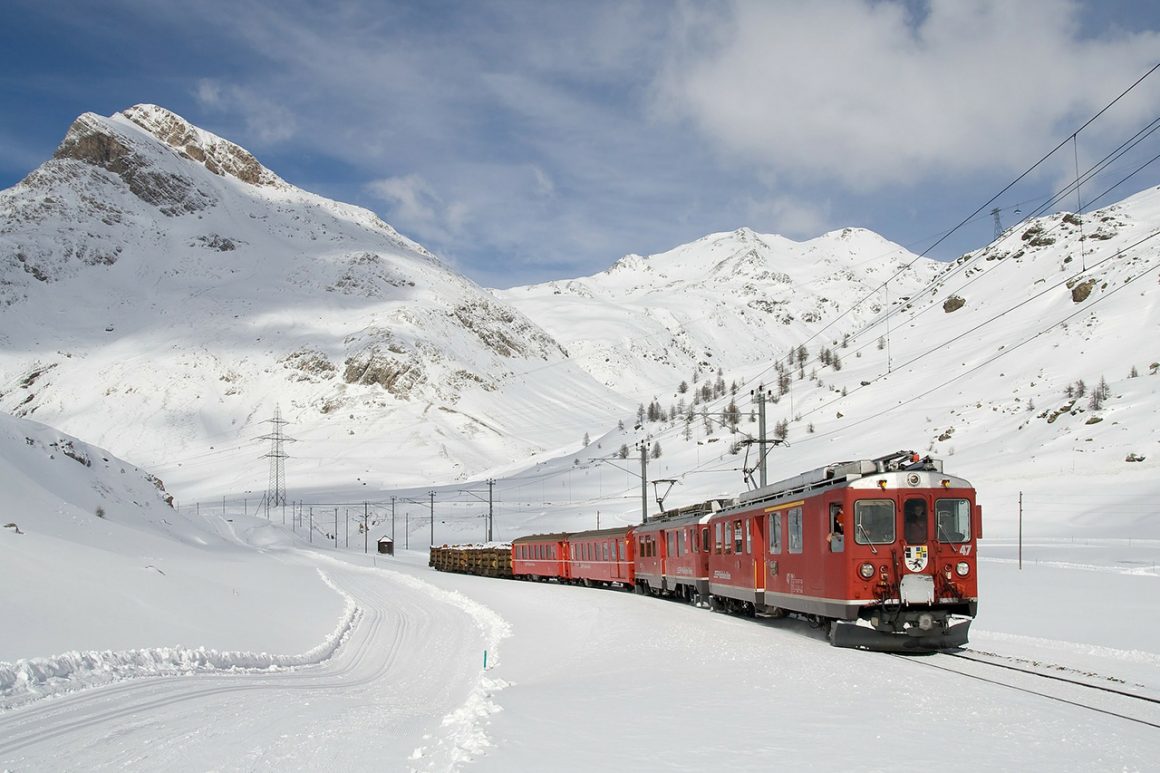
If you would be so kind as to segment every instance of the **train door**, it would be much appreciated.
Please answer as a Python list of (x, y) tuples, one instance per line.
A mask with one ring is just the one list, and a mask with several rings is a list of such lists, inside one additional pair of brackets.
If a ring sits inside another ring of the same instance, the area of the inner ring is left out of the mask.
[(935, 595), (933, 562), (930, 555), (931, 519), (931, 504), (929, 495), (907, 492), (902, 495), (903, 574), (900, 584), (900, 599), (904, 603), (934, 604)]
[(763, 592), (766, 588), (766, 544), (765, 539), (767, 519), (761, 514), (750, 519), (752, 531), (752, 540), (747, 534), (747, 540), (751, 545), (754, 586), (755, 590)]
[(929, 542), (930, 528), (930, 505), (928, 496), (916, 494), (906, 494), (904, 498), (902, 510), (902, 532), (905, 545), (925, 545)]

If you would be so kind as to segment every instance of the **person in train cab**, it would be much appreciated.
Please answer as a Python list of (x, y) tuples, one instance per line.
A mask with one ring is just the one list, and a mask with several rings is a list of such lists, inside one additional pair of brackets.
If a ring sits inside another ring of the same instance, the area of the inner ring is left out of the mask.
[(907, 544), (915, 545), (925, 543), (927, 539), (927, 512), (925, 503), (920, 499), (908, 499), (904, 506), (904, 538)]
[(830, 533), (826, 536), (832, 552), (838, 552), (843, 550), (844, 546), (844, 512), (841, 503), (830, 504), (830, 512), (831, 528)]

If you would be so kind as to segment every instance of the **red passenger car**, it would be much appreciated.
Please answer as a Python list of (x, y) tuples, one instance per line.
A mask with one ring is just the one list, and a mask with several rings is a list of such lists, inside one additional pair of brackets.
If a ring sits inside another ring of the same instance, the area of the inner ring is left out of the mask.
[(981, 534), (981, 509), (975, 502), (975, 491), (966, 480), (942, 473), (942, 462), (904, 451), (877, 459), (836, 463), (742, 495), (735, 505), (710, 517), (709, 590), (714, 607), (750, 613), (796, 614), (831, 623), (831, 639), (837, 646), (862, 646), (890, 650), (935, 649), (965, 645), (970, 621), (977, 611), (976, 541)]
[(554, 579), (561, 580), (567, 578), (566, 549), (567, 534), (560, 533), (520, 537), (512, 541), (512, 572), (514, 577), (525, 579)]
[(633, 527), (621, 527), (571, 534), (567, 535), (568, 564), (567, 575), (572, 581), (590, 585), (611, 585), (616, 584), (631, 588), (635, 583), (634, 564), (634, 544), (632, 540)]
[(637, 557), (637, 590), (654, 595), (674, 595), (695, 603), (705, 603), (709, 597), (708, 563), (709, 559), (708, 522), (714, 508), (719, 508), (719, 503), (714, 501), (665, 513), (636, 528), (634, 534)]

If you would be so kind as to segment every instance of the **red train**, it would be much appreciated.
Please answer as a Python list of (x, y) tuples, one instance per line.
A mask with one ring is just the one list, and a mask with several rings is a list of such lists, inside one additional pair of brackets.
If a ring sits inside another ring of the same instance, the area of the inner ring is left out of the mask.
[(734, 500), (716, 500), (664, 513), (638, 526), (522, 537), (512, 541), (512, 573), (519, 578), (619, 586), (654, 595), (675, 596), (720, 610), (752, 615), (797, 615), (829, 625), (833, 645), (891, 651), (926, 651), (963, 646), (978, 605), (976, 547), (982, 528), (980, 507), (969, 481), (943, 473), (941, 461), (905, 451), (873, 459), (839, 462), (742, 494)]

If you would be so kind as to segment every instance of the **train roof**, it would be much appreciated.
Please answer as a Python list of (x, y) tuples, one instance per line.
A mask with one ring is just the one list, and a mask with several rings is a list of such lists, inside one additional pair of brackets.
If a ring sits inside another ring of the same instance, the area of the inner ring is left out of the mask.
[(529, 535), (519, 537), (512, 540), (512, 544), (531, 542), (558, 542), (563, 541), (569, 537), (569, 533), (564, 532), (556, 533)]
[(970, 483), (961, 478), (943, 474), (942, 460), (921, 456), (913, 451), (899, 451), (876, 458), (838, 462), (817, 468), (740, 495), (736, 501), (736, 507), (745, 508), (777, 500), (808, 495), (827, 488), (846, 485), (856, 488), (878, 488), (878, 480), (886, 479), (892, 488), (925, 486), (970, 487)]
[(602, 538), (623, 536), (632, 530), (634, 526), (621, 526), (601, 529), (570, 533), (565, 536), (569, 539), (598, 539)]

